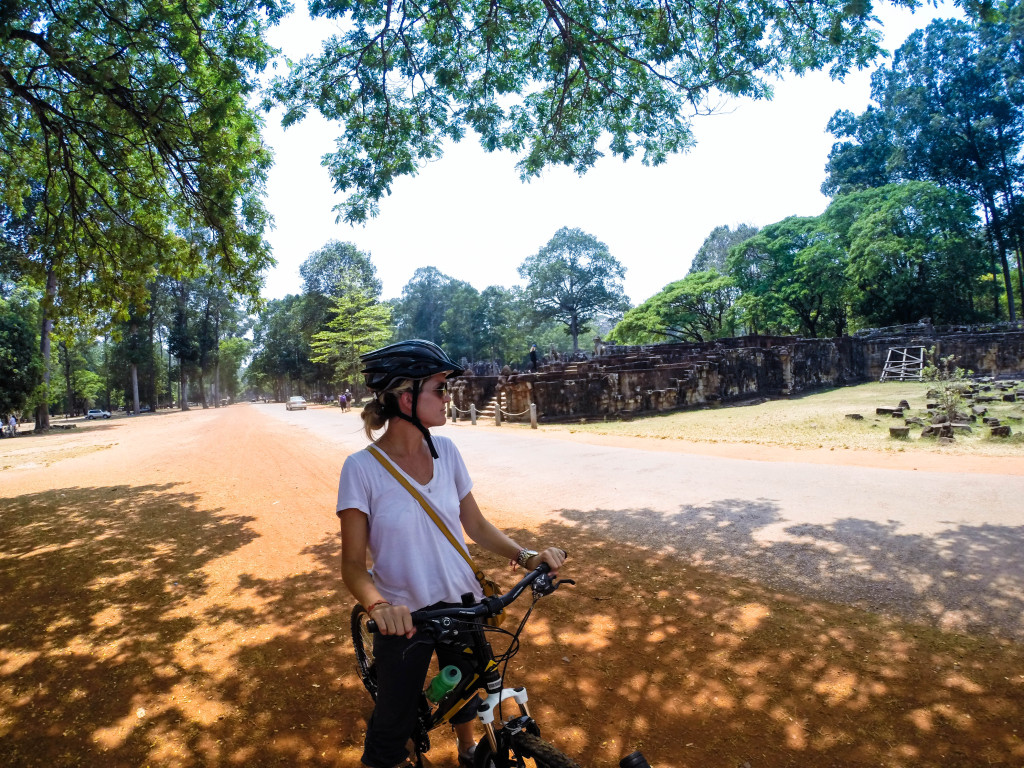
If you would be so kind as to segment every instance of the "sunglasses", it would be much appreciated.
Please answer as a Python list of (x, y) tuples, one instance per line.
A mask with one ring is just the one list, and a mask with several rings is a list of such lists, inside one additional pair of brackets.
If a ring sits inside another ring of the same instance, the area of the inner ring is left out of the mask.
[(444, 397), (448, 391), (448, 384), (443, 384), (438, 387), (425, 390), (436, 394), (440, 397)]

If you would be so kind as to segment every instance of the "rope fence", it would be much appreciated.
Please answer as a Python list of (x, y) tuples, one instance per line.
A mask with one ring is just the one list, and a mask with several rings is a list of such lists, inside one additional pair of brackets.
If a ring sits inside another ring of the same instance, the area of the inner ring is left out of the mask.
[[(531, 403), (528, 409), (518, 413), (512, 413), (501, 408), (500, 401), (495, 401), (495, 405), (494, 416), (496, 425), (501, 426), (503, 416), (510, 418), (516, 418), (529, 415), (532, 429), (537, 429), (537, 411), (536, 404)], [(473, 425), (476, 425), (478, 412), (476, 408), (475, 404), (471, 403), (468, 410), (459, 408), (453, 403), (449, 403), (450, 412), (450, 416), (453, 422), (457, 421), (460, 414), (463, 415), (468, 414)]]
[(510, 417), (517, 417), (526, 415), (530, 413), (532, 409), (528, 409), (518, 413), (512, 413), (499, 408), (499, 409), (503, 416)]

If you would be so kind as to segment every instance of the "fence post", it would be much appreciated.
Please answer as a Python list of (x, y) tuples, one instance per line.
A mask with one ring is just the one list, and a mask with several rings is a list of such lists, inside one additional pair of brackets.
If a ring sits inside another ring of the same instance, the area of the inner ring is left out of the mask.
[(457, 421), (457, 410), (454, 402), (450, 402), (449, 405), (451, 421), (455, 424)]
[(501, 426), (502, 420), (501, 415), (501, 411), (502, 399), (500, 391), (495, 402), (495, 416), (496, 426)]
[(470, 414), (471, 424), (475, 426), (477, 421), (477, 413), (475, 403), (470, 403)]
[(535, 403), (530, 403), (530, 411), (531, 429), (538, 429), (537, 414), (537, 407)]

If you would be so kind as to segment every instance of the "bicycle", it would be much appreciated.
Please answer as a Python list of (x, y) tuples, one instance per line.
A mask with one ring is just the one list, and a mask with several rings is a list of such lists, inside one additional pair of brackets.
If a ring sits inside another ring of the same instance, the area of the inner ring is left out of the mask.
[[(554, 581), (548, 575), (549, 567), (542, 563), (505, 594), (487, 597), (477, 603), (471, 594), (463, 595), (461, 606), (412, 612), (412, 617), (417, 629), (427, 640), (456, 646), (472, 656), (472, 671), (435, 704), (431, 703), (425, 691), (420, 695), (416, 730), (412, 736), (416, 766), (422, 766), (421, 758), (430, 748), (429, 732), (446, 723), (483, 688), (487, 696), (476, 713), (485, 731), (474, 752), (474, 768), (579, 768), (577, 763), (541, 738), (540, 728), (530, 714), (526, 687), (505, 688), (504, 679), (508, 663), (519, 650), (519, 637), (537, 601), (565, 584), (576, 583), (568, 579)], [(372, 647), (376, 625), (361, 605), (355, 605), (351, 615), (351, 629), (360, 677), (370, 696), (376, 700), (377, 684)], [(531, 586), (534, 601), (513, 633), (478, 621), (496, 616), (525, 592)], [(495, 632), (511, 636), (508, 649), (496, 657), (486, 635)], [(517, 713), (504, 717), (502, 704), (514, 699)]]

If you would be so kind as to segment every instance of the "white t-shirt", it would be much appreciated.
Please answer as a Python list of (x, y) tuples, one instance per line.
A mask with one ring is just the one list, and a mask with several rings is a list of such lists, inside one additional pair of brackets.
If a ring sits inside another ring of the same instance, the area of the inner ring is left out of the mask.
[[(471, 591), (478, 599), (482, 597), (480, 586), (471, 569), (413, 496), (390, 474), (367, 449), (349, 455), (344, 463), (339, 484), (337, 510), (358, 509), (367, 515), (369, 524), (369, 548), (373, 563), (372, 573), (375, 585), (384, 598), (397, 605), (406, 605), (413, 611), (439, 601), (459, 603), (463, 594)], [(431, 436), (439, 457), (434, 462), (434, 475), (428, 484), (422, 485), (391, 462), (431, 506), (461, 546), (466, 547), (460, 520), (460, 502), (472, 489), (472, 482), (459, 451), (449, 439), (441, 436)]]

